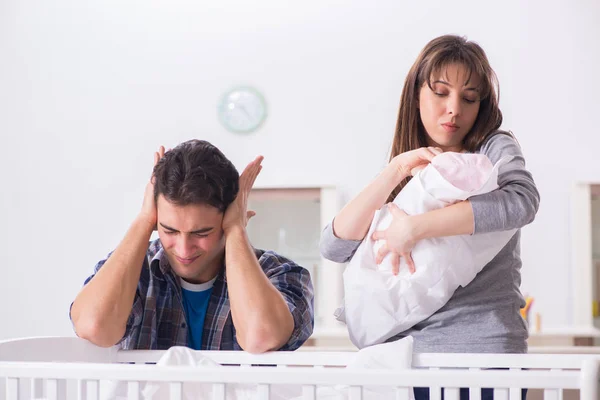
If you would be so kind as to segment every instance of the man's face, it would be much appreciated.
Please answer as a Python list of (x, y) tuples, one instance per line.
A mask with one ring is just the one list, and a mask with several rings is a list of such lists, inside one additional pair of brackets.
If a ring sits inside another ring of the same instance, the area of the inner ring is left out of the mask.
[(157, 225), (159, 237), (170, 264), (176, 275), (191, 283), (204, 283), (215, 277), (222, 265), (225, 245), (222, 227), (223, 213), (215, 207), (203, 204), (194, 204), (183, 206), (176, 205), (165, 199), (163, 195), (159, 195), (157, 199)]

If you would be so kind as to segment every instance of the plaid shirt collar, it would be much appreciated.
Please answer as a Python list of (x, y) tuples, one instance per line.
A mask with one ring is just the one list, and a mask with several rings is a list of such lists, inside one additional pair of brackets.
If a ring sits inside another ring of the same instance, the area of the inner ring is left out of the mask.
[[(223, 266), (219, 271), (213, 286), (213, 295), (210, 297), (205, 319), (203, 330), (202, 348), (209, 350), (219, 350), (223, 348), (233, 350), (242, 350), (232, 335), (223, 335), (226, 329), (226, 325), (232, 325), (226, 275), (225, 260), (223, 260)], [(159, 241), (158, 240), (152, 244), (150, 252), (153, 246), (157, 250), (150, 262), (150, 272), (155, 278), (160, 277), (165, 279), (168, 285), (171, 285), (174, 289), (176, 299), (174, 299), (173, 306), (173, 311), (181, 316), (179, 319), (186, 321), (183, 305), (180, 278), (173, 272), (167, 256)], [(187, 329), (184, 329), (185, 333), (181, 332), (176, 333), (172, 339), (179, 346), (188, 346)], [(258, 255), (261, 253), (254, 251)]]

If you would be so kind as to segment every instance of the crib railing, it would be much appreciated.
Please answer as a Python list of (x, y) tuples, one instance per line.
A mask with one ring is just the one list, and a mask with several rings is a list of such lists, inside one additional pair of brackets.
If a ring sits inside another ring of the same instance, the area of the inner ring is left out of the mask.
[[(582, 361), (600, 359), (600, 355), (592, 354), (500, 354), (432, 353), (414, 353), (412, 360), (412, 368), (476, 368), (480, 369), (501, 368), (536, 369), (556, 370), (580, 369)], [(197, 351), (201, 354), (222, 365), (250, 365), (305, 366), (334, 367), (345, 367), (354, 360), (357, 352), (273, 352), (262, 354), (253, 354), (235, 351)], [(160, 350), (118, 350), (114, 355), (114, 362), (129, 363), (151, 363), (156, 362), (167, 352)]]
[[(6, 377), (6, 400), (16, 400), (22, 397), (20, 381), (33, 382), (30, 392), (31, 398), (65, 399), (66, 389), (65, 383), (68, 379), (77, 383), (76, 399), (98, 400), (100, 382), (104, 380), (126, 382), (130, 399), (138, 399), (140, 383), (146, 381), (168, 383), (170, 388), (170, 400), (182, 400), (183, 384), (192, 382), (213, 384), (212, 400), (225, 400), (226, 384), (257, 384), (257, 399), (266, 400), (270, 398), (271, 385), (301, 385), (303, 400), (316, 399), (317, 388), (321, 386), (344, 385), (348, 387), (348, 399), (361, 400), (364, 387), (395, 388), (397, 399), (408, 399), (411, 387), (427, 387), (444, 388), (444, 398), (448, 400), (459, 400), (459, 388), (471, 388), (471, 399), (478, 400), (480, 388), (494, 388), (494, 400), (520, 399), (520, 388), (544, 389), (546, 400), (561, 399), (560, 391), (567, 389), (581, 389), (581, 399), (597, 400), (600, 363), (596, 360), (587, 360), (579, 370), (506, 370), (416, 369), (395, 371), (383, 370), (355, 370), (300, 368), (274, 368), (262, 366), (247, 368), (198, 368), (132, 364), (58, 363), (0, 362), (0, 377)], [(441, 390), (431, 390), (431, 400), (441, 399)]]
[[(115, 348), (100, 348), (78, 338), (32, 338), (0, 342), (0, 400), (47, 398), (52, 399), (98, 399), (102, 380), (126, 382), (130, 399), (138, 399), (140, 385), (147, 381), (162, 382), (170, 386), (170, 399), (181, 399), (184, 384), (203, 382), (212, 386), (212, 399), (225, 399), (226, 387), (235, 383), (257, 384), (257, 399), (269, 399), (273, 384), (300, 385), (304, 399), (315, 399), (318, 387), (325, 385), (345, 385), (348, 399), (362, 399), (365, 386), (394, 389), (397, 399), (406, 399), (413, 387), (431, 387), (431, 400), (440, 399), (444, 387), (444, 399), (458, 399), (460, 388), (469, 388), (470, 398), (476, 400), (480, 398), (481, 388), (494, 388), (495, 399), (521, 399), (521, 388), (542, 389), (546, 400), (562, 399), (564, 389), (581, 389), (581, 399), (599, 400), (600, 356), (592, 354), (414, 354), (412, 370), (354, 370), (342, 368), (353, 362), (356, 352), (273, 352), (260, 355), (231, 351), (199, 352), (217, 363), (231, 368), (202, 368), (202, 374), (190, 367), (146, 365), (158, 361), (165, 351), (122, 351)], [(489, 370), (501, 368), (506, 370)]]

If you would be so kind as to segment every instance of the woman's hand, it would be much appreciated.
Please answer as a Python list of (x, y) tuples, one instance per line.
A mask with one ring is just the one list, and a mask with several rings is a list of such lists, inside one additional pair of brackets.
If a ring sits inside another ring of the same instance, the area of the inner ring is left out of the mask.
[(428, 165), (436, 155), (441, 154), (442, 150), (436, 147), (424, 147), (402, 153), (396, 156), (390, 161), (389, 165), (394, 167), (401, 177), (401, 179), (414, 175), (421, 169)]
[(416, 236), (416, 232), (412, 217), (407, 214), (394, 203), (390, 203), (388, 206), (393, 218), (391, 224), (387, 229), (380, 231), (375, 231), (372, 236), (373, 240), (385, 239), (385, 244), (380, 248), (376, 256), (376, 263), (380, 264), (387, 255), (391, 253), (392, 272), (395, 276), (399, 273), (400, 257), (404, 258), (411, 274), (415, 272), (415, 268), (411, 253), (412, 250), (419, 239)]

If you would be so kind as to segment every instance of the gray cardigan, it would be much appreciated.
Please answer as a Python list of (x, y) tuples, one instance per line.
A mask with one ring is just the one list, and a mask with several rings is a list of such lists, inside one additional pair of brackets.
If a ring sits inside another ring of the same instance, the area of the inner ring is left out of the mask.
[[(521, 283), (520, 228), (533, 221), (539, 205), (539, 195), (531, 174), (525, 169), (525, 162), (520, 147), (514, 138), (505, 134), (494, 134), (477, 152), (488, 156), (493, 164), (506, 155), (514, 156), (513, 160), (501, 168), (498, 180), (499, 188), (493, 192), (469, 198), (474, 214), (474, 234), (514, 229), (518, 229), (514, 236), (492, 261), (488, 263), (467, 287), (459, 287), (445, 306), (427, 319), (389, 340), (393, 341), (409, 335), (414, 336), (414, 352), (465, 352), (488, 353), (526, 353), (528, 332), (525, 321), (521, 318), (519, 310), (526, 304), (519, 288)], [(322, 233), (320, 244), (321, 253), (327, 259), (341, 263), (349, 261), (361, 242), (336, 238), (330, 223)]]

